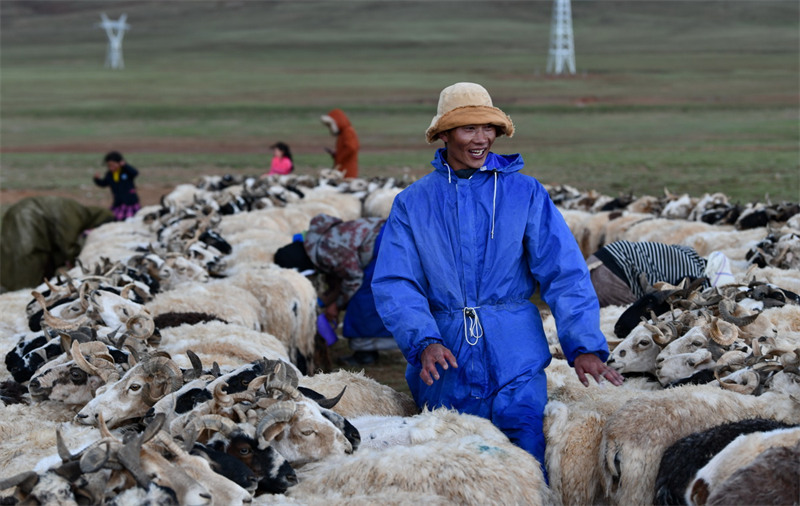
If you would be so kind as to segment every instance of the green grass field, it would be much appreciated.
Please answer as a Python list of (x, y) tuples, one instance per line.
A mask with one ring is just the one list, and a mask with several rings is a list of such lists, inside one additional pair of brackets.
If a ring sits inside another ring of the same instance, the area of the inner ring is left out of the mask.
[[(607, 193), (661, 194), (664, 189), (696, 195), (720, 190), (736, 200), (800, 200), (800, 58), (799, 3), (793, 1), (573, 1), (577, 76), (557, 77), (545, 75), (552, 1), (441, 1), (227, 1), (119, 2), (4, 0), (0, 4), (0, 181), (3, 191), (83, 191), (106, 150), (119, 149), (143, 172), (139, 183), (178, 184), (203, 173), (262, 173), (269, 166), (269, 145), (281, 139), (291, 146), (300, 172), (312, 172), (331, 164), (323, 148), (334, 144), (318, 117), (335, 106), (347, 111), (361, 138), (361, 176), (427, 173), (433, 149), (422, 137), (435, 111), (439, 90), (456, 81), (481, 82), (515, 122), (517, 135), (494, 144), (497, 152), (521, 152), (527, 161), (526, 172), (549, 184), (563, 183)], [(107, 36), (96, 25), (104, 11), (114, 20), (124, 11), (132, 28), (123, 39), (125, 70), (104, 69)]]

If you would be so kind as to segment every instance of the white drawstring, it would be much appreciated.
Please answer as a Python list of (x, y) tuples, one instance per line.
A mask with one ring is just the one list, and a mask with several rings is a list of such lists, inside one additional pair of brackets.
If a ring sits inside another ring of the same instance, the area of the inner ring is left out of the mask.
[[(462, 311), (464, 322), (464, 327), (465, 339), (468, 344), (472, 346), (476, 345), (479, 339), (483, 336), (483, 332), (476, 309), (480, 306), (476, 307), (466, 307), (462, 309)], [(467, 318), (471, 319), (469, 325), (467, 323)], [(473, 341), (470, 340), (471, 337)]]
[(494, 172), (494, 183), (493, 198), (492, 217), (491, 236), (492, 240), (494, 236), (495, 218), (496, 193), (497, 187), (497, 175), (498, 171), (496, 170), (492, 172)]

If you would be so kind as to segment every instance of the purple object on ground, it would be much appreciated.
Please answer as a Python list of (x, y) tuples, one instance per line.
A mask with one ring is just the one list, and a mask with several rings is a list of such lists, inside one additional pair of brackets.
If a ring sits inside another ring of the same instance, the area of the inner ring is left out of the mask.
[(317, 326), (318, 332), (324, 339), (328, 346), (330, 346), (337, 342), (338, 338), (335, 332), (335, 330), (325, 316), (325, 314), (319, 314), (317, 321)]

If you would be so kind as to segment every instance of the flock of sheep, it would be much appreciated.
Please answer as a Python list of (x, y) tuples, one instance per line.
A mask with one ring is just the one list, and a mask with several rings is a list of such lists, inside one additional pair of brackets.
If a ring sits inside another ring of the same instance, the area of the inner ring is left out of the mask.
[(602, 308), (600, 324), (612, 351), (609, 363), (627, 378), (619, 389), (603, 383), (583, 387), (562, 357), (552, 317), (544, 316), (554, 358), (548, 369), (549, 400), (545, 417), (547, 485), (537, 462), (484, 419), (443, 409), (419, 412), (410, 397), (357, 372), (331, 371), (324, 342), (316, 333), (316, 289), (311, 279), (273, 264), (274, 253), (321, 212), (348, 220), (364, 216), (387, 216), (394, 197), (408, 182), (384, 179), (342, 181), (335, 171), (323, 171), (316, 177), (294, 175), (264, 178), (208, 177), (175, 188), (158, 206), (145, 207), (132, 219), (99, 227), (90, 233), (77, 265), (34, 289), (0, 294), (0, 342), (7, 354), (0, 370), (0, 499), (38, 504), (356, 504), (429, 502), (435, 504), (797, 504), (800, 500), (800, 208), (795, 203), (734, 205), (723, 195), (612, 198), (563, 186), (548, 188), (586, 256), (613, 240), (654, 241), (690, 245), (704, 257), (717, 250), (729, 257), (736, 283), (717, 287), (658, 284), (632, 306)]

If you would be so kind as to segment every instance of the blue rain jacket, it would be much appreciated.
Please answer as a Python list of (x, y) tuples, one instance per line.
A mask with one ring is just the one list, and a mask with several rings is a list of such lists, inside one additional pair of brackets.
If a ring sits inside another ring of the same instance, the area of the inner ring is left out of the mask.
[[(417, 404), (432, 407), (462, 405), (466, 399), (487, 399), (520, 376), (542, 372), (551, 359), (538, 308), (530, 300), (538, 283), (542, 298), (553, 311), (562, 347), (569, 364), (581, 353), (596, 353), (604, 362), (608, 356), (607, 341), (599, 329), (599, 306), (582, 254), (568, 227), (543, 186), (536, 179), (518, 172), (525, 166), (521, 156), (488, 154), (485, 165), (469, 179), (459, 179), (445, 161), (445, 148), (441, 148), (432, 163), (435, 170), (401, 192), (395, 200), (384, 231), (372, 284), (377, 310), (408, 361), (406, 378)], [(432, 342), (440, 342), (455, 354), (459, 367), (439, 370), (441, 379), (429, 387), (419, 378), (421, 352)]]

